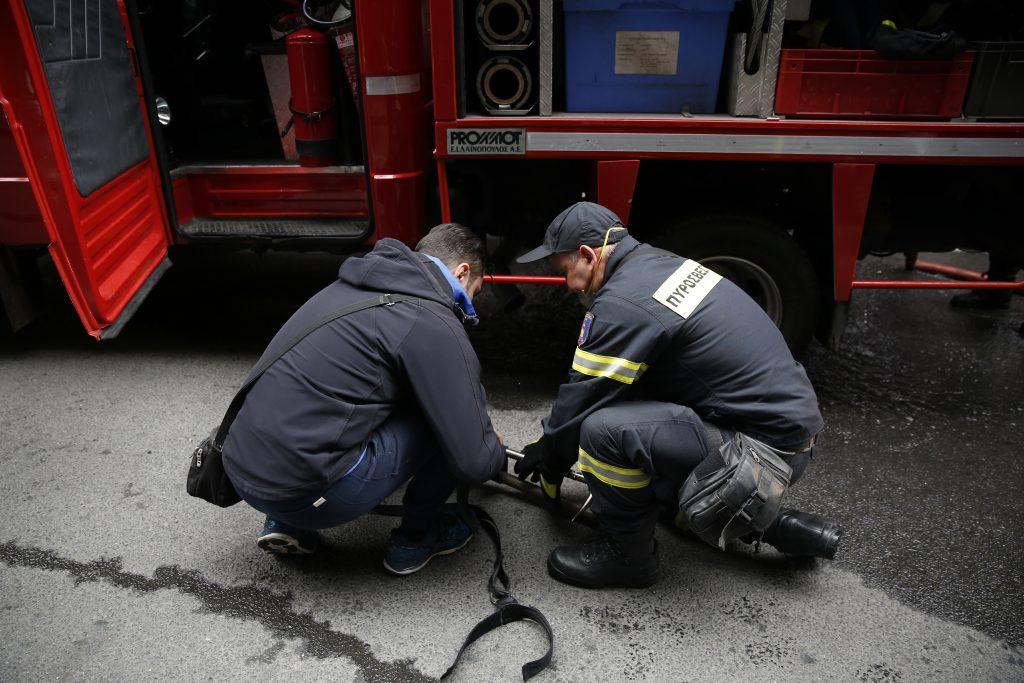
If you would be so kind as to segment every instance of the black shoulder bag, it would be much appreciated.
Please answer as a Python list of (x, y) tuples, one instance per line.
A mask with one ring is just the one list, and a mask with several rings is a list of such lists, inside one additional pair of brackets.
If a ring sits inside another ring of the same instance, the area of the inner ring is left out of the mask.
[(791, 466), (769, 446), (741, 432), (736, 432), (730, 440), (723, 443), (717, 428), (708, 429), (711, 444), (722, 443), (717, 450), (712, 447), (708, 455), (688, 476), (679, 492), (679, 507), (689, 528), (707, 543), (723, 549), (727, 541), (752, 532), (759, 537), (777, 517), (792, 475)]
[(222, 456), (222, 447), (231, 425), (236, 417), (249, 390), (267, 369), (306, 336), (329, 322), (358, 311), (377, 306), (389, 306), (395, 303), (416, 298), (412, 296), (387, 294), (381, 295), (355, 303), (335, 311), (315, 322), (291, 338), (274, 353), (265, 352), (264, 357), (251, 373), (234, 397), (218, 428), (199, 444), (191, 455), (186, 487), (188, 494), (221, 507), (228, 507), (240, 501), (240, 497), (224, 471)]

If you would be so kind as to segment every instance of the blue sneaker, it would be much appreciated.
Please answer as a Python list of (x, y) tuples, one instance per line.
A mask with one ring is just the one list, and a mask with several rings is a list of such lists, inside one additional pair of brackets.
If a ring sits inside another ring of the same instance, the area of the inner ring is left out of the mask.
[(261, 533), (257, 540), (258, 547), (268, 552), (284, 555), (307, 554), (313, 553), (319, 544), (319, 535), (316, 531), (304, 530), (289, 526), (268, 516)]
[(407, 539), (395, 530), (392, 533), (384, 553), (383, 564), (388, 571), (397, 575), (408, 575), (420, 570), (435, 556), (452, 554), (466, 545), (473, 536), (473, 531), (456, 513), (444, 512), (440, 516), (433, 529), (420, 540), (414, 541)]

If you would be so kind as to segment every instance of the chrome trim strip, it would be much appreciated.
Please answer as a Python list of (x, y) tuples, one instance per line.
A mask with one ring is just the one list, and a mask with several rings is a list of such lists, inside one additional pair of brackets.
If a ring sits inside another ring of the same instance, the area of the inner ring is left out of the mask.
[(366, 96), (387, 95), (395, 95), (419, 92), (421, 88), (421, 77), (419, 73), (394, 76), (365, 76), (365, 91)]
[(1024, 138), (867, 137), (843, 136), (701, 134), (599, 133), (577, 133), (530, 131), (527, 135), (527, 151), (532, 152), (588, 152), (740, 154), (750, 155), (904, 157), (1024, 158)]
[(304, 174), (365, 174), (364, 165), (315, 167), (303, 167), (296, 163), (226, 164), (201, 164), (180, 166), (170, 170), (171, 179), (192, 174), (225, 174), (237, 172), (243, 170), (268, 169), (288, 169), (300, 171)]

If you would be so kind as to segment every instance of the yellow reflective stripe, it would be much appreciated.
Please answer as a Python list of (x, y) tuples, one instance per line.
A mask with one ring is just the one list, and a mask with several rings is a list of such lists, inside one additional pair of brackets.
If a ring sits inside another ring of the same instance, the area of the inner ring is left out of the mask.
[(615, 357), (595, 354), (577, 348), (573, 360), (572, 369), (589, 376), (598, 377), (607, 377), (626, 384), (631, 384), (639, 378), (648, 367), (646, 364)]
[(625, 468), (617, 466), (598, 460), (589, 454), (580, 446), (578, 453), (581, 464), (585, 460), (598, 466), (601, 468), (610, 472), (626, 476), (636, 476), (647, 477), (647, 474), (641, 468)]
[(629, 370), (641, 372), (647, 368), (647, 364), (632, 361), (621, 358), (600, 355), (588, 352), (580, 348), (576, 348), (576, 355), (590, 361), (605, 363), (613, 363)]
[(592, 369), (574, 362), (572, 366), (572, 369), (585, 375), (601, 378), (602, 377), (610, 378), (625, 384), (631, 384), (635, 381), (635, 377), (629, 377), (605, 370), (598, 370)]
[(558, 487), (554, 484), (547, 481), (542, 473), (540, 476), (540, 483), (544, 492), (549, 498), (553, 499), (557, 498), (558, 491)]
[(651, 479), (642, 469), (634, 468), (622, 468), (599, 461), (588, 454), (584, 449), (580, 446), (578, 463), (580, 471), (589, 473), (604, 483), (621, 488), (632, 489), (644, 488), (650, 484)]

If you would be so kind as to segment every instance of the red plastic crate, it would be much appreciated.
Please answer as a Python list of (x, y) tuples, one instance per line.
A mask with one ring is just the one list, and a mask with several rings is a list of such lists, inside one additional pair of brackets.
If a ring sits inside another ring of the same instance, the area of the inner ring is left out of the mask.
[(783, 49), (781, 58), (775, 104), (776, 113), (787, 116), (825, 118), (951, 118), (960, 117), (974, 59), (974, 51), (967, 51), (950, 60), (899, 60), (882, 57), (877, 51)]

